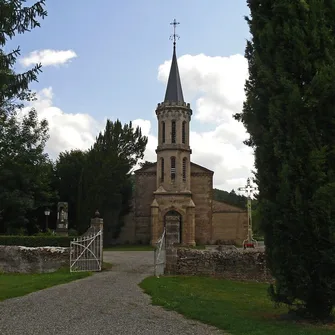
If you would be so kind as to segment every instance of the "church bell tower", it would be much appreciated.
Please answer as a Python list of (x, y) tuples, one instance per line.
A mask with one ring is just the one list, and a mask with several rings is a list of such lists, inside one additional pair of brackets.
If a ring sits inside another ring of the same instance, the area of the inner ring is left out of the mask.
[[(156, 150), (157, 156), (157, 187), (162, 186), (166, 191), (173, 192), (181, 192), (190, 191), (190, 158), (191, 152), (189, 139), (190, 131), (190, 124), (192, 112), (190, 108), (190, 104), (184, 101), (176, 54), (176, 39), (178, 36), (174, 33), (172, 36), (174, 40), (173, 45), (173, 51), (172, 60), (167, 87), (164, 102), (157, 104), (156, 112), (158, 123), (158, 145)], [(173, 21), (174, 28), (179, 23)]]
[(175, 19), (172, 23), (175, 33), (171, 36), (173, 40), (173, 53), (171, 66), (164, 101), (158, 104), (156, 110), (156, 114), (158, 122), (158, 145), (156, 151), (157, 155), (156, 174), (156, 190), (154, 193), (154, 199), (151, 205), (151, 243), (154, 245), (165, 230), (166, 234), (166, 242), (177, 243), (185, 245), (195, 245), (195, 205), (192, 199), (191, 186), (191, 163), (190, 159), (191, 153), (189, 137), (190, 137), (190, 124), (192, 113), (189, 103), (184, 101), (176, 54), (176, 40), (179, 36), (175, 32), (177, 23)]

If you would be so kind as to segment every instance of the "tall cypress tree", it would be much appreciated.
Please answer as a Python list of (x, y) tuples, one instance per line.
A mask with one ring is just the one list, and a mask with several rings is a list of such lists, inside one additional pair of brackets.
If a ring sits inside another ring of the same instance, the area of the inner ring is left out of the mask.
[(246, 52), (250, 76), (246, 84), (246, 101), (242, 112), (234, 116), (244, 124), (251, 137), (244, 142), (254, 148), (255, 155), (256, 179), (259, 188), (258, 207), (265, 239), (267, 261), (271, 272), (275, 279), (275, 284), (269, 288), (274, 302), (287, 304), (294, 311), (313, 318), (323, 319), (329, 316), (335, 303), (335, 126), (335, 8), (334, 1), (328, 0), (247, 0), (251, 15), (246, 17), (252, 37), (247, 43)]

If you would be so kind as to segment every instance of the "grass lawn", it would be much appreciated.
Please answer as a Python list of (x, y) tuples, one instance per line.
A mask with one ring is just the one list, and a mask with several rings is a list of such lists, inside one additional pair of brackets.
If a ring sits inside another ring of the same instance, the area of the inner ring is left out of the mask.
[(68, 266), (52, 273), (34, 274), (12, 274), (2, 273), (0, 276), (0, 301), (7, 299), (21, 296), (40, 290), (53, 286), (66, 283), (89, 276), (91, 273), (87, 272), (71, 273), (70, 274)]
[(146, 293), (152, 296), (152, 303), (156, 305), (161, 305), (167, 309), (176, 311), (188, 317), (217, 327), (233, 335), (312, 335), (335, 334), (335, 325), (322, 326), (312, 325), (277, 320), (279, 316), (287, 312), (286, 308), (275, 309), (267, 296), (267, 284), (239, 282), (202, 277), (148, 277), (140, 285)]

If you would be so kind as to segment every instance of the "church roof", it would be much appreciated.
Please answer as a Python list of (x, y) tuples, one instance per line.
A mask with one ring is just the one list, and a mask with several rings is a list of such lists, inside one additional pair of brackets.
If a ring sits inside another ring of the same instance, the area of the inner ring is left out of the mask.
[(214, 171), (213, 171), (198, 164), (191, 162), (191, 170), (192, 168), (192, 167), (197, 168), (200, 170), (204, 171), (202, 172), (207, 172), (209, 174), (214, 174)]
[(182, 88), (179, 72), (176, 54), (176, 48), (174, 43), (173, 49), (173, 53), (171, 66), (170, 71), (164, 102), (174, 102), (178, 103), (179, 102), (184, 103), (184, 100)]
[(138, 169), (134, 171), (134, 175), (135, 174), (143, 172), (147, 172), (156, 171), (156, 164), (158, 163), (154, 162), (149, 162), (153, 164), (147, 165)]

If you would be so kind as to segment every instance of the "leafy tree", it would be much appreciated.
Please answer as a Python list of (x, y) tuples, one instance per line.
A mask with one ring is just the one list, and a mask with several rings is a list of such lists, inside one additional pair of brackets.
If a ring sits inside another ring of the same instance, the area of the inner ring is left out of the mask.
[(51, 188), (52, 176), (52, 164), (44, 152), (45, 143), (48, 138), (48, 126), (45, 120), (39, 121), (37, 115), (36, 111), (32, 110), (27, 114), (19, 118), (13, 115), (0, 120), (0, 208), (4, 222), (3, 230), (8, 233), (13, 233), (19, 230), (27, 231), (28, 227), (28, 223), (27, 214), (30, 212), (31, 217), (34, 217), (31, 212), (36, 210), (42, 206), (48, 205), (50, 201), (55, 195)]
[(213, 196), (214, 200), (224, 202), (233, 206), (236, 206), (243, 209), (246, 209), (246, 205), (247, 199), (245, 196), (236, 194), (237, 193), (233, 190), (229, 192), (223, 190), (215, 189), (213, 191)]
[(99, 134), (92, 148), (88, 151), (86, 164), (83, 171), (81, 183), (81, 203), (80, 205), (83, 215), (80, 219), (84, 226), (94, 212), (97, 208), (104, 217), (106, 241), (117, 237), (123, 224), (122, 218), (128, 213), (131, 207), (132, 189), (132, 177), (130, 172), (139, 160), (143, 158), (144, 153), (147, 142), (147, 137), (143, 136), (139, 127), (135, 129), (132, 127), (132, 123), (122, 125), (119, 120), (114, 122), (107, 120), (106, 126), (104, 132)]
[[(20, 52), (18, 48), (9, 53), (3, 51), (8, 39), (12, 39), (15, 35), (24, 33), (40, 26), (38, 18), (42, 19), (48, 14), (44, 9), (45, 1), (39, 1), (31, 6), (24, 6), (25, 0), (0, 0), (0, 185), (0, 209), (3, 221), (2, 230), (10, 233), (20, 231), (26, 231), (33, 228), (31, 224), (36, 220), (38, 207), (48, 203), (54, 194), (50, 188), (50, 180), (52, 180), (52, 165), (48, 158), (43, 152), (47, 135), (47, 121), (39, 121), (34, 109), (27, 113), (23, 108), (23, 102), (33, 100), (35, 96), (29, 89), (29, 84), (37, 79), (37, 75), (41, 70), (40, 64), (24, 73), (15, 73), (13, 69)], [(31, 218), (30, 227), (27, 223)]]
[(234, 116), (243, 123), (251, 137), (244, 143), (253, 147), (255, 154), (256, 177), (259, 191), (258, 200), (258, 208), (265, 239), (267, 262), (276, 283), (270, 287), (270, 293), (275, 302), (287, 304), (294, 312), (298, 312), (307, 317), (324, 319), (329, 316), (335, 303), (335, 175), (334, 167), (335, 149), (335, 41), (334, 37), (335, 19), (335, 1), (319, 0), (247, 0), (252, 15), (246, 18), (253, 38), (247, 42), (246, 55), (249, 65), (250, 78), (246, 83), (246, 100), (242, 113)]

